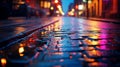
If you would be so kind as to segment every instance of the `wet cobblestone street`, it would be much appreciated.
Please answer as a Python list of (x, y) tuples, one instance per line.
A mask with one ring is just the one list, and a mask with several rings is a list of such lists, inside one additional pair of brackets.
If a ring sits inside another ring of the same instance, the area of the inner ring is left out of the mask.
[(59, 21), (47, 26), (43, 27), (42, 29), (38, 30), (30, 35), (20, 40), (20, 42), (6, 50), (1, 51), (1, 54), (4, 54), (6, 58), (7, 55), (8, 62), (7, 67), (10, 65), (13, 67), (15, 66), (19, 67), (23, 66), (24, 67), (120, 67), (120, 34), (120, 29), (119, 25), (115, 24), (102, 22), (96, 21), (85, 20), (81, 19), (69, 18), (60, 18), (60, 20)]

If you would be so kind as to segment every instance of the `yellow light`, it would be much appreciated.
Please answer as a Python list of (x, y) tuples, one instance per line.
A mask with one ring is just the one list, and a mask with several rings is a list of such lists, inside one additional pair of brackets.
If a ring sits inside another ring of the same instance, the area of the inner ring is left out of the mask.
[(49, 8), (52, 10), (54, 10), (54, 8), (52, 7)]
[(61, 6), (60, 5), (57, 6), (60, 10)]
[(73, 16), (75, 14), (71, 11), (67, 13), (70, 15)]
[(98, 41), (92, 41), (92, 45), (98, 45)]
[(7, 62), (6, 58), (1, 58), (1, 62), (2, 66), (5, 66)]
[(93, 1), (89, 0), (88, 3), (93, 3), (91, 2)]
[(24, 52), (24, 47), (20, 47), (19, 50), (19, 52), (20, 54)]
[(55, 0), (55, 3), (58, 3), (58, 0)]
[(56, 6), (58, 7), (59, 11), (62, 15), (64, 15), (64, 11), (63, 13), (61, 5)]
[(73, 8), (72, 11), (73, 12), (76, 10)]

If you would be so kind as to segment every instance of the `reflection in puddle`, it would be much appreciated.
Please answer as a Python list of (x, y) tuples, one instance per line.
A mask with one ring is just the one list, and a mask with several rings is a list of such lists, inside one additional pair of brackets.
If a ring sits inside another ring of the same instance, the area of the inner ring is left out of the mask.
[(60, 62), (64, 62), (64, 59), (60, 59)]
[(56, 52), (53, 54), (59, 55), (63, 55), (63, 52)]
[(7, 62), (6, 58), (1, 58), (1, 63), (2, 67), (5, 67), (7, 63)]
[(92, 41), (92, 45), (98, 45), (98, 41)]
[(24, 47), (20, 47), (19, 50), (19, 52), (20, 56), (24, 56), (23, 51), (24, 53)]
[(85, 58), (83, 59), (87, 62), (94, 62), (95, 60), (96, 59), (89, 58)]
[(15, 30), (15, 34), (19, 34), (19, 33), (24, 31), (27, 30), (23, 27), (16, 27)]
[(92, 57), (96, 56), (94, 57), (98, 56), (102, 56), (101, 55), (100, 51), (96, 50), (91, 50), (93, 51), (88, 51), (86, 52), (90, 55), (88, 56), (94, 56)]
[(102, 63), (98, 62), (92, 62), (94, 63), (90, 63), (89, 66), (92, 67), (107, 67), (107, 64)]
[(96, 46), (100, 43), (98, 41), (86, 39), (85, 38), (84, 42), (89, 45), (94, 45)]
[(52, 66), (55, 67), (63, 67), (60, 65), (55, 65), (57, 66)]

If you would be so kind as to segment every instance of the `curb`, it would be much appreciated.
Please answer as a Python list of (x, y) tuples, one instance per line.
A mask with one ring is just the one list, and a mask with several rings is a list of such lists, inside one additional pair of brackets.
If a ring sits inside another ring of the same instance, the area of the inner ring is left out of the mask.
[(8, 38), (0, 42), (0, 50), (2, 50), (16, 43), (21, 41), (21, 39), (33, 33), (34, 32), (47, 26), (55, 23), (59, 21), (59, 18), (58, 20), (50, 22), (51, 23), (45, 24), (44, 24), (31, 30), (26, 31), (22, 32), (21, 33), (14, 36)]
[(96, 19), (90, 19), (88, 20), (100, 21), (108, 23), (119, 24), (120, 24), (120, 21), (114, 20), (108, 20)]

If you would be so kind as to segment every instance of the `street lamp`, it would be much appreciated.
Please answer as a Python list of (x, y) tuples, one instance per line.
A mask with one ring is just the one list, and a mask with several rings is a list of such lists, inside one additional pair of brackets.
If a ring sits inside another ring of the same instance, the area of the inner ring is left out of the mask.
[(82, 5), (78, 5), (78, 10), (83, 10), (84, 8), (84, 6)]
[(54, 10), (54, 7), (50, 7), (51, 10)]

